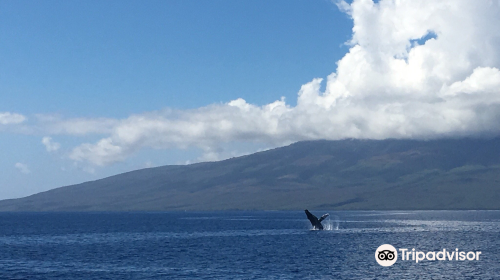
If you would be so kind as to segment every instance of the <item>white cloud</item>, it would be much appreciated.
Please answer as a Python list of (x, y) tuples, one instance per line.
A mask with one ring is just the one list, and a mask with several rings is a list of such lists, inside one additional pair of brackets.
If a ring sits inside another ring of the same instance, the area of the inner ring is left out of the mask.
[(24, 122), (26, 119), (26, 117), (20, 114), (7, 112), (0, 112), (0, 124), (4, 125), (13, 124), (18, 124)]
[[(291, 108), (283, 99), (263, 106), (250, 105), (243, 99), (186, 111), (165, 111), (132, 116), (122, 120), (106, 120), (100, 131), (108, 135), (95, 144), (85, 143), (73, 149), (70, 159), (104, 165), (123, 160), (140, 148), (199, 147), (205, 151), (203, 159), (219, 159), (218, 149), (225, 143), (236, 141), (261, 142), (271, 146), (309, 139), (370, 138), (374, 139), (395, 138), (431, 138), (460, 135), (499, 134), (500, 127), (500, 3), (496, 1), (451, 0), (447, 1), (381, 1), (377, 3), (367, 0), (356, 0), (350, 5), (342, 1), (337, 5), (352, 17), (354, 24), (350, 50), (337, 64), (337, 70), (326, 78), (324, 93), (320, 90), (323, 79), (317, 78), (302, 86), (298, 94), (297, 106)], [(73, 128), (72, 121), (67, 121), (66, 132)], [(428, 34), (435, 34), (434, 38), (422, 41)]]
[(60, 144), (56, 142), (53, 142), (51, 137), (43, 137), (42, 140), (42, 142), (45, 146), (47, 151), (50, 152), (56, 151), (60, 148)]
[(87, 118), (81, 118), (65, 119), (57, 115), (44, 115), (40, 114), (35, 116), (38, 122), (36, 129), (45, 133), (54, 134), (63, 134), (79, 136), (91, 134), (108, 134), (112, 132), (113, 128), (118, 122), (118, 120), (106, 118), (97, 118), (93, 119)]
[(19, 162), (14, 165), (20, 172), (21, 172), (25, 174), (27, 174), (31, 172), (29, 168), (26, 164), (20, 163)]
[(126, 149), (129, 147), (124, 148), (115, 144), (113, 144), (113, 140), (110, 138), (106, 138), (101, 140), (95, 144), (83, 144), (77, 147), (71, 152), (70, 157), (72, 159), (78, 161), (86, 160), (96, 165), (105, 165), (119, 161), (124, 160), (129, 153)]

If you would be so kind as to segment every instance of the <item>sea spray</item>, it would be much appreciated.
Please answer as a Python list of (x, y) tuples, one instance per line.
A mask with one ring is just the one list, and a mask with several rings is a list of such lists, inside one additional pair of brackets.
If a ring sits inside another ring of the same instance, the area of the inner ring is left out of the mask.
[(340, 220), (338, 216), (334, 215), (335, 216), (330, 216), (323, 222), (324, 224), (324, 230), (332, 231), (333, 230), (338, 230), (339, 228), (339, 226)]

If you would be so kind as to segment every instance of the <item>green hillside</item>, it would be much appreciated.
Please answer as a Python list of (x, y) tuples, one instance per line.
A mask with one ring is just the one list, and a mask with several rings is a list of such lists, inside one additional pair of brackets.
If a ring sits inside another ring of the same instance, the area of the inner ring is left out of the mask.
[(193, 210), (258, 209), (265, 210), (298, 209), (500, 209), (500, 138), (488, 139), (452, 139), (427, 141), (405, 140), (352, 140), (299, 142), (288, 146), (222, 161), (178, 166), (165, 166), (134, 171), (98, 180), (60, 188), (18, 199), (0, 201), (0, 211), (138, 211)]

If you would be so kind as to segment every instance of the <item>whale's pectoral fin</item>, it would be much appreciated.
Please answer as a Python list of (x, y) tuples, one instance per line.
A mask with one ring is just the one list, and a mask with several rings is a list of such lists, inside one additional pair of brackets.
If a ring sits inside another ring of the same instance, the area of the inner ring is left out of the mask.
[(306, 209), (305, 212), (307, 216), (307, 217), (313, 226), (316, 226), (318, 222), (319, 222), (317, 217), (312, 214)]
[(321, 222), (322, 221), (330, 215), (327, 213), (325, 214), (321, 217), (320, 217), (318, 221)]

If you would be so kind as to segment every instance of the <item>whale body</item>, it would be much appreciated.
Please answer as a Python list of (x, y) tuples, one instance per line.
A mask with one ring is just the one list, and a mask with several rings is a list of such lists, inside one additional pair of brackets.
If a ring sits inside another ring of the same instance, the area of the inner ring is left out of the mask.
[(329, 214), (327, 213), (322, 216), (318, 219), (315, 215), (311, 214), (306, 208), (305, 212), (314, 229), (319, 230), (323, 230), (323, 226), (321, 223), (325, 218), (329, 216)]

